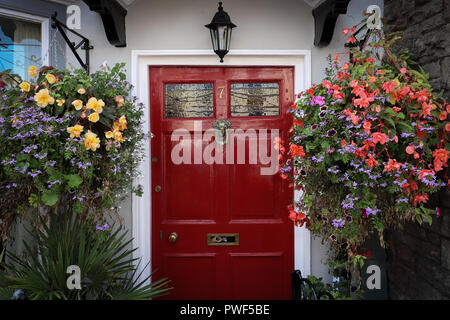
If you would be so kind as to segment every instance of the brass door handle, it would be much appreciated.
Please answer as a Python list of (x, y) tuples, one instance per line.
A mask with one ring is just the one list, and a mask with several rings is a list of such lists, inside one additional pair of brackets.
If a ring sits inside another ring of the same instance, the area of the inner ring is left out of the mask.
[(176, 232), (173, 232), (169, 235), (168, 240), (171, 243), (175, 243), (177, 241), (178, 235)]

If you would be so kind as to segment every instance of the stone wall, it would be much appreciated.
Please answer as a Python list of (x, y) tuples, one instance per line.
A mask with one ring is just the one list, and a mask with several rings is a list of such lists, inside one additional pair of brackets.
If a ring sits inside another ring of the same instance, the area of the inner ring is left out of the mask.
[[(431, 206), (440, 208), (441, 217), (434, 217), (431, 226), (425, 225), (421, 226), (417, 223), (409, 223), (401, 230), (387, 232), (386, 239), (388, 244), (387, 257), (387, 263), (389, 294), (391, 299), (450, 299), (450, 192), (444, 191), (430, 199)], [(412, 58), (421, 65), (430, 76), (430, 82), (436, 91), (444, 90), (444, 97), (450, 102), (450, 0), (384, 0), (384, 16), (386, 25), (395, 25), (394, 30), (400, 30), (404, 32), (404, 39), (394, 50), (406, 47), (410, 50)]]

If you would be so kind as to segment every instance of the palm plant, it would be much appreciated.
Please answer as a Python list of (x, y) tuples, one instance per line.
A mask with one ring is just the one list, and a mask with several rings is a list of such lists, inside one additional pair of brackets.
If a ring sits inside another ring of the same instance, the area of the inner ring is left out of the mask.
[[(0, 270), (0, 299), (6, 297), (14, 289), (24, 289), (30, 299), (66, 299), (70, 300), (103, 299), (107, 300), (114, 299), (126, 300), (150, 299), (167, 294), (170, 289), (167, 285), (170, 281), (165, 278), (146, 284), (153, 274), (141, 280), (142, 272), (138, 273), (139, 261), (131, 256), (135, 249), (129, 249), (132, 240), (126, 240), (127, 231), (122, 228), (112, 228), (108, 230), (97, 230), (94, 220), (69, 213), (64, 215), (51, 214), (47, 225), (41, 218), (41, 228), (28, 231), (30, 235), (30, 241), (24, 242), (24, 252), (21, 256), (7, 252), (8, 262), (3, 264), (4, 270)], [(71, 265), (77, 265), (80, 269), (81, 289), (69, 289), (67, 285), (67, 268)]]

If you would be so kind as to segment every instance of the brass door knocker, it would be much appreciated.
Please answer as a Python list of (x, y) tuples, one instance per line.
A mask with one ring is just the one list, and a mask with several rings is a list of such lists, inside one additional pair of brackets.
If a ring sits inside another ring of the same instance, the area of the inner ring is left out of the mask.
[(226, 144), (228, 139), (227, 134), (227, 130), (231, 128), (232, 126), (230, 121), (228, 120), (223, 119), (219, 119), (214, 122), (212, 126), (216, 131), (216, 142), (222, 145)]

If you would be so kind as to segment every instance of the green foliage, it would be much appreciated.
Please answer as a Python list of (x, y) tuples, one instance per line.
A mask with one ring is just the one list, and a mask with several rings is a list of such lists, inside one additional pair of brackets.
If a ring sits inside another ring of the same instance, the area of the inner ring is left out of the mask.
[[(62, 216), (50, 215), (48, 224), (41, 220), (41, 229), (29, 230), (30, 240), (24, 244), (24, 253), (21, 257), (8, 251), (9, 262), (2, 265), (5, 269), (0, 272), (0, 297), (10, 296), (11, 289), (24, 289), (30, 299), (49, 300), (59, 299), (70, 300), (100, 299), (105, 300), (149, 299), (167, 294), (169, 290), (167, 279), (160, 279), (149, 284), (145, 284), (151, 277), (142, 278), (138, 270), (139, 262), (136, 266), (137, 259), (132, 257), (133, 249), (129, 249), (132, 240), (126, 240), (127, 232), (119, 228), (115, 229), (97, 225), (92, 218), (84, 219), (74, 214), (67, 214)], [(66, 268), (71, 265), (77, 265), (81, 269), (82, 290), (69, 290), (66, 283), (68, 276)]]
[[(316, 277), (308, 274), (307, 278), (315, 289), (317, 295), (319, 295), (321, 300), (327, 300), (331, 299), (326, 295), (322, 293), (327, 292), (336, 300), (347, 300), (351, 299), (350, 292), (350, 287), (348, 281), (342, 280), (330, 283), (325, 283), (321, 277)], [(307, 296), (310, 300), (314, 299), (314, 294), (309, 286), (305, 286)]]

